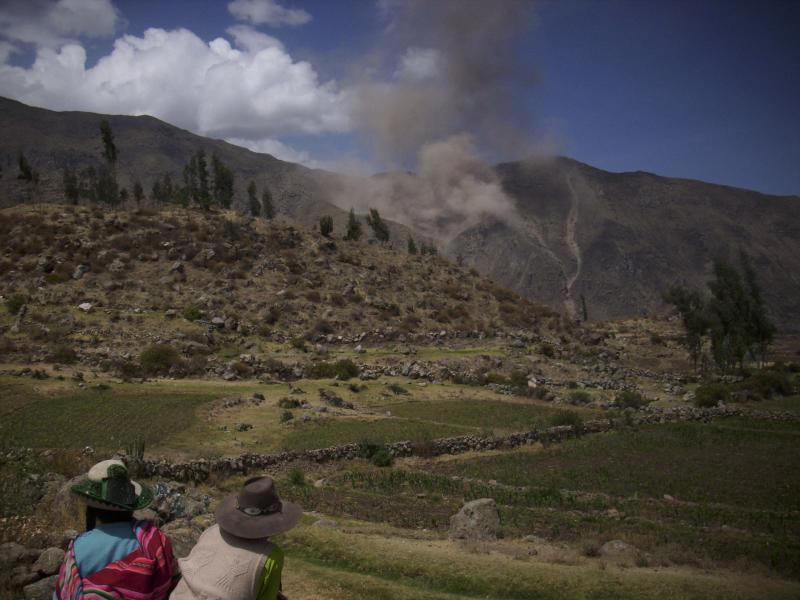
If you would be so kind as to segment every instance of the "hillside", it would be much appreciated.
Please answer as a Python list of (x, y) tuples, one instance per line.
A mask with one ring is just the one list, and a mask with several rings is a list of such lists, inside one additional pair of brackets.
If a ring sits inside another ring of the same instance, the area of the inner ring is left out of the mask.
[[(445, 253), (528, 298), (547, 303), (552, 309), (581, 317), (584, 299), (590, 320), (654, 315), (665, 309), (660, 297), (671, 284), (681, 281), (701, 289), (709, 278), (711, 262), (716, 255), (735, 257), (741, 247), (752, 256), (762, 282), (768, 311), (784, 330), (797, 331), (799, 326), (793, 317), (800, 311), (800, 198), (780, 197), (696, 181), (662, 177), (647, 173), (609, 173), (564, 157), (541, 161), (518, 161), (495, 166), (504, 189), (516, 205), (517, 215), (510, 223), (490, 219), (457, 235), (446, 247), (442, 239), (438, 244)], [(307, 168), (216, 140), (200, 137), (150, 117), (109, 116), (119, 150), (118, 172), (121, 184), (129, 187), (138, 179), (148, 192), (154, 179), (168, 173), (179, 182), (183, 165), (198, 148), (218, 155), (236, 173), (235, 207), (244, 211), (247, 181), (271, 189), (278, 213), (300, 225), (313, 227), (324, 213), (334, 216), (334, 234), (342, 234), (349, 203), (341, 189), (358, 189), (359, 179)], [(62, 169), (100, 164), (101, 147), (98, 126), (103, 115), (75, 112), (58, 113), (0, 98), (0, 125), (5, 133), (0, 142), (0, 206), (9, 206), (32, 198), (33, 191), (17, 178), (16, 156), (22, 150), (42, 178), (34, 195), (44, 201), (63, 201)], [(409, 233), (421, 237), (400, 224), (390, 223), (393, 247), (402, 248)], [(340, 210), (331, 203), (334, 199), (342, 205)]]
[(609, 173), (563, 157), (542, 162), (519, 162), (499, 164), (496, 168), (507, 193), (515, 199), (520, 219), (515, 223), (489, 222), (461, 233), (449, 246), (448, 253), (462, 256), (480, 272), (526, 296), (536, 298), (579, 315), (584, 296), (589, 317), (596, 320), (651, 315), (665, 309), (660, 296), (671, 285), (679, 281), (702, 290), (710, 278), (711, 262), (716, 255), (736, 259), (740, 247), (750, 254), (759, 273), (770, 313), (782, 326), (796, 330), (800, 298), (800, 198), (770, 196), (750, 191), (696, 181), (662, 177), (647, 173)]

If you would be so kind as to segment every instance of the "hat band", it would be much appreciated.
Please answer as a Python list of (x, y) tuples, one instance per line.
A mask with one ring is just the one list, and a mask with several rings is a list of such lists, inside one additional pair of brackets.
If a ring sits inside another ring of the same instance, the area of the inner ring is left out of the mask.
[(281, 501), (279, 500), (268, 506), (263, 508), (250, 506), (246, 507), (239, 506), (237, 498), (237, 510), (249, 516), (255, 516), (266, 515), (276, 513), (281, 511), (282, 505)]

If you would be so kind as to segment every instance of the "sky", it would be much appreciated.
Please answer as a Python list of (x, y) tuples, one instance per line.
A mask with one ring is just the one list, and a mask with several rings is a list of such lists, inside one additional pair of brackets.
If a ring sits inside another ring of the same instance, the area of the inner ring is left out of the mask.
[(800, 1), (671, 1), (494, 0), (456, 0), (456, 10), (447, 12), (445, 0), (1, 0), (0, 5), (0, 95), (55, 110), (81, 110), (117, 114), (149, 114), (189, 130), (316, 167), (359, 173), (419, 168), (427, 147), (451, 136), (467, 136), (477, 152), (488, 161), (509, 160), (532, 154), (561, 154), (610, 171), (644, 171), (721, 183), (777, 194), (800, 193)]

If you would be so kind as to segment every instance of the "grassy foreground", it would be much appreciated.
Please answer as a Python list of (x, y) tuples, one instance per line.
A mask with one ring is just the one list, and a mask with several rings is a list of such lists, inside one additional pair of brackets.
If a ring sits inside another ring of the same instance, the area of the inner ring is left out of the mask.
[(354, 526), (335, 530), (305, 526), (287, 535), (281, 542), (288, 556), (285, 574), (286, 592), (295, 600), (334, 598), (368, 598), (438, 600), (461, 598), (483, 598), (519, 600), (580, 598), (608, 599), (681, 598), (787, 598), (800, 594), (800, 584), (729, 573), (710, 575), (688, 569), (636, 568), (603, 560), (575, 557), (557, 548), (540, 547), (539, 556), (528, 556), (529, 546), (500, 542), (469, 546), (428, 536), (404, 537), (401, 531)]

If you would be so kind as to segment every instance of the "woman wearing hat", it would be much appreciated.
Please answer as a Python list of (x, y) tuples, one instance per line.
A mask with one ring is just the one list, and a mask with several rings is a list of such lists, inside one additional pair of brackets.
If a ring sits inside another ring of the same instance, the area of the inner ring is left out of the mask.
[(261, 476), (247, 480), (239, 493), (226, 497), (216, 511), (217, 524), (205, 531), (187, 558), (179, 560), (183, 576), (171, 596), (172, 600), (273, 600), (283, 597), (280, 591), (284, 555), (280, 548), (269, 541), (268, 537), (288, 531), (296, 525), (303, 512), (298, 505), (280, 500), (271, 477)]
[(94, 465), (89, 471), (86, 481), (72, 487), (71, 492), (79, 497), (86, 505), (86, 531), (71, 542), (60, 570), (53, 596), (54, 600), (104, 599), (119, 600), (160, 600), (168, 598), (177, 576), (177, 566), (169, 539), (150, 522), (133, 520), (133, 511), (145, 508), (153, 500), (151, 491), (130, 479), (125, 464), (118, 460), (107, 460)]

